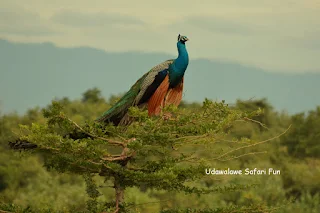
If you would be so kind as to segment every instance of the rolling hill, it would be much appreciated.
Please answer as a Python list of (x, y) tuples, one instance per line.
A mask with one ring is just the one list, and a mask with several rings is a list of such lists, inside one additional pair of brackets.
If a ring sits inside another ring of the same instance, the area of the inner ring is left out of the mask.
[[(15, 111), (22, 113), (33, 106), (45, 106), (55, 97), (60, 98), (66, 96), (72, 99), (81, 97), (82, 93), (89, 88), (98, 87), (105, 97), (127, 91), (136, 80), (153, 66), (167, 59), (177, 57), (168, 54), (156, 53), (129, 52), (117, 53), (86, 47), (70, 48), (61, 48), (49, 43), (14, 43), (0, 39), (0, 110), (5, 113)], [(294, 113), (314, 109), (316, 105), (320, 105), (320, 73), (288, 74), (277, 72), (270, 72), (265, 70), (236, 63), (204, 59), (191, 59), (185, 78), (184, 101), (202, 101), (205, 97), (216, 100), (225, 100), (229, 103), (234, 103), (236, 99), (265, 98), (278, 110), (285, 110), (290, 113)]]

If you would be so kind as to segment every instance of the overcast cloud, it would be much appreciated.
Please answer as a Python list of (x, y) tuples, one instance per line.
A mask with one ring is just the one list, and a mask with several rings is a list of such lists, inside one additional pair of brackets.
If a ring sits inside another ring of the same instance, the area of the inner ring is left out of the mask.
[(175, 41), (178, 33), (189, 36), (188, 48), (192, 58), (202, 58), (229, 60), (260, 67), (275, 71), (289, 72), (320, 71), (320, 4), (320, 0), (241, 0), (209, 0), (195, 1), (188, 0), (180, 1), (165, 0), (159, 1), (137, 0), (133, 1), (103, 0), (82, 1), (74, 0), (30, 0), (26, 1), (14, 0), (2, 0), (0, 4), (0, 38), (23, 42), (52, 42), (59, 46), (87, 46), (101, 48), (110, 51), (129, 51), (164, 52), (176, 55)]

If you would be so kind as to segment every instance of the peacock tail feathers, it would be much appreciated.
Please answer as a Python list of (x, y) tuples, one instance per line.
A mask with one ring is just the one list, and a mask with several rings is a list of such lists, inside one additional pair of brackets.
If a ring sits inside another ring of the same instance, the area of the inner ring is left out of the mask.
[(144, 79), (146, 75), (144, 75), (144, 76), (140, 78), (120, 100), (98, 118), (97, 117), (96, 121), (101, 122), (112, 122), (116, 125), (118, 125), (121, 121), (122, 117), (124, 117), (126, 113), (130, 106), (132, 106), (134, 101), (136, 97), (139, 92), (142, 80)]

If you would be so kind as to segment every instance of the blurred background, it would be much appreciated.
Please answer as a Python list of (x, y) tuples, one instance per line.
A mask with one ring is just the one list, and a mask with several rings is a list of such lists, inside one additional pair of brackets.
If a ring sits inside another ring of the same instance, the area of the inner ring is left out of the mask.
[[(165, 192), (141, 191), (135, 188), (128, 189), (126, 200), (137, 204), (146, 203), (135, 207), (142, 212), (157, 212), (163, 208), (174, 206), (212, 208), (234, 204), (249, 204), (257, 202), (274, 205), (288, 198), (298, 199), (291, 205), (286, 206), (279, 212), (320, 212), (320, 59), (320, 1), (314, 0), (270, 0), (266, 1), (246, 0), (230, 0), (176, 1), (165, 0), (154, 2), (143, 0), (130, 1), (102, 0), (83, 1), (67, 0), (32, 0), (26, 1), (2, 0), (0, 4), (0, 189), (0, 201), (38, 208), (50, 207), (57, 210), (70, 209), (75, 205), (80, 209), (85, 205), (85, 185), (81, 177), (45, 171), (42, 167), (41, 157), (8, 151), (7, 143), (18, 131), (18, 124), (28, 124), (45, 121), (41, 114), (41, 108), (47, 106), (53, 98), (62, 102), (71, 118), (80, 123), (88, 119), (93, 119), (105, 110), (141, 76), (155, 65), (177, 56), (176, 44), (178, 33), (189, 36), (187, 47), (191, 61), (185, 76), (184, 101), (180, 107), (197, 108), (205, 98), (219, 101), (224, 99), (230, 106), (246, 110), (265, 109), (264, 115), (255, 118), (268, 126), (268, 130), (250, 124), (234, 126), (233, 137), (247, 137), (254, 140), (264, 140), (282, 132), (292, 123), (291, 129), (285, 136), (259, 148), (268, 151), (267, 155), (246, 157), (229, 162), (215, 162), (216, 167), (228, 167), (236, 169), (273, 167), (282, 171), (280, 176), (252, 176), (248, 177), (220, 176), (215, 179), (203, 180), (209, 185), (232, 183), (261, 183), (259, 187), (245, 192), (208, 195), (201, 198)], [(113, 190), (102, 186), (105, 196), (100, 199), (110, 200), (113, 196)]]

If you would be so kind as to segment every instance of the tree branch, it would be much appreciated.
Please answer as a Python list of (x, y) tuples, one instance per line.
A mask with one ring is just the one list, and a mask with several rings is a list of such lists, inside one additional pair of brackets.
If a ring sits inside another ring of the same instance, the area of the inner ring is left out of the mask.
[(261, 144), (265, 143), (280, 137), (286, 133), (291, 127), (291, 124), (285, 131), (278, 135), (272, 138), (270, 138), (266, 140), (258, 142), (253, 144), (240, 147), (229, 151), (215, 158), (212, 159), (217, 160), (218, 160), (223, 157), (229, 154), (242, 149), (251, 147)]
[(112, 145), (116, 145), (124, 147), (126, 147), (126, 144), (125, 143), (112, 140), (102, 137), (98, 136), (86, 131), (80, 126), (77, 123), (70, 119), (66, 117), (62, 117), (68, 120), (70, 122), (81, 131), (86, 134), (94, 138), (96, 138), (107, 142)]
[(264, 128), (269, 129), (266, 125), (256, 120), (248, 118), (249, 117), (244, 117), (243, 120), (248, 121), (250, 121), (258, 124)]
[(244, 156), (251, 155), (260, 154), (264, 154), (268, 152), (266, 151), (262, 151), (260, 152), (252, 152), (240, 155), (226, 159), (222, 160), (221, 159), (217, 159), (217, 160), (222, 161), (227, 161), (239, 158)]

